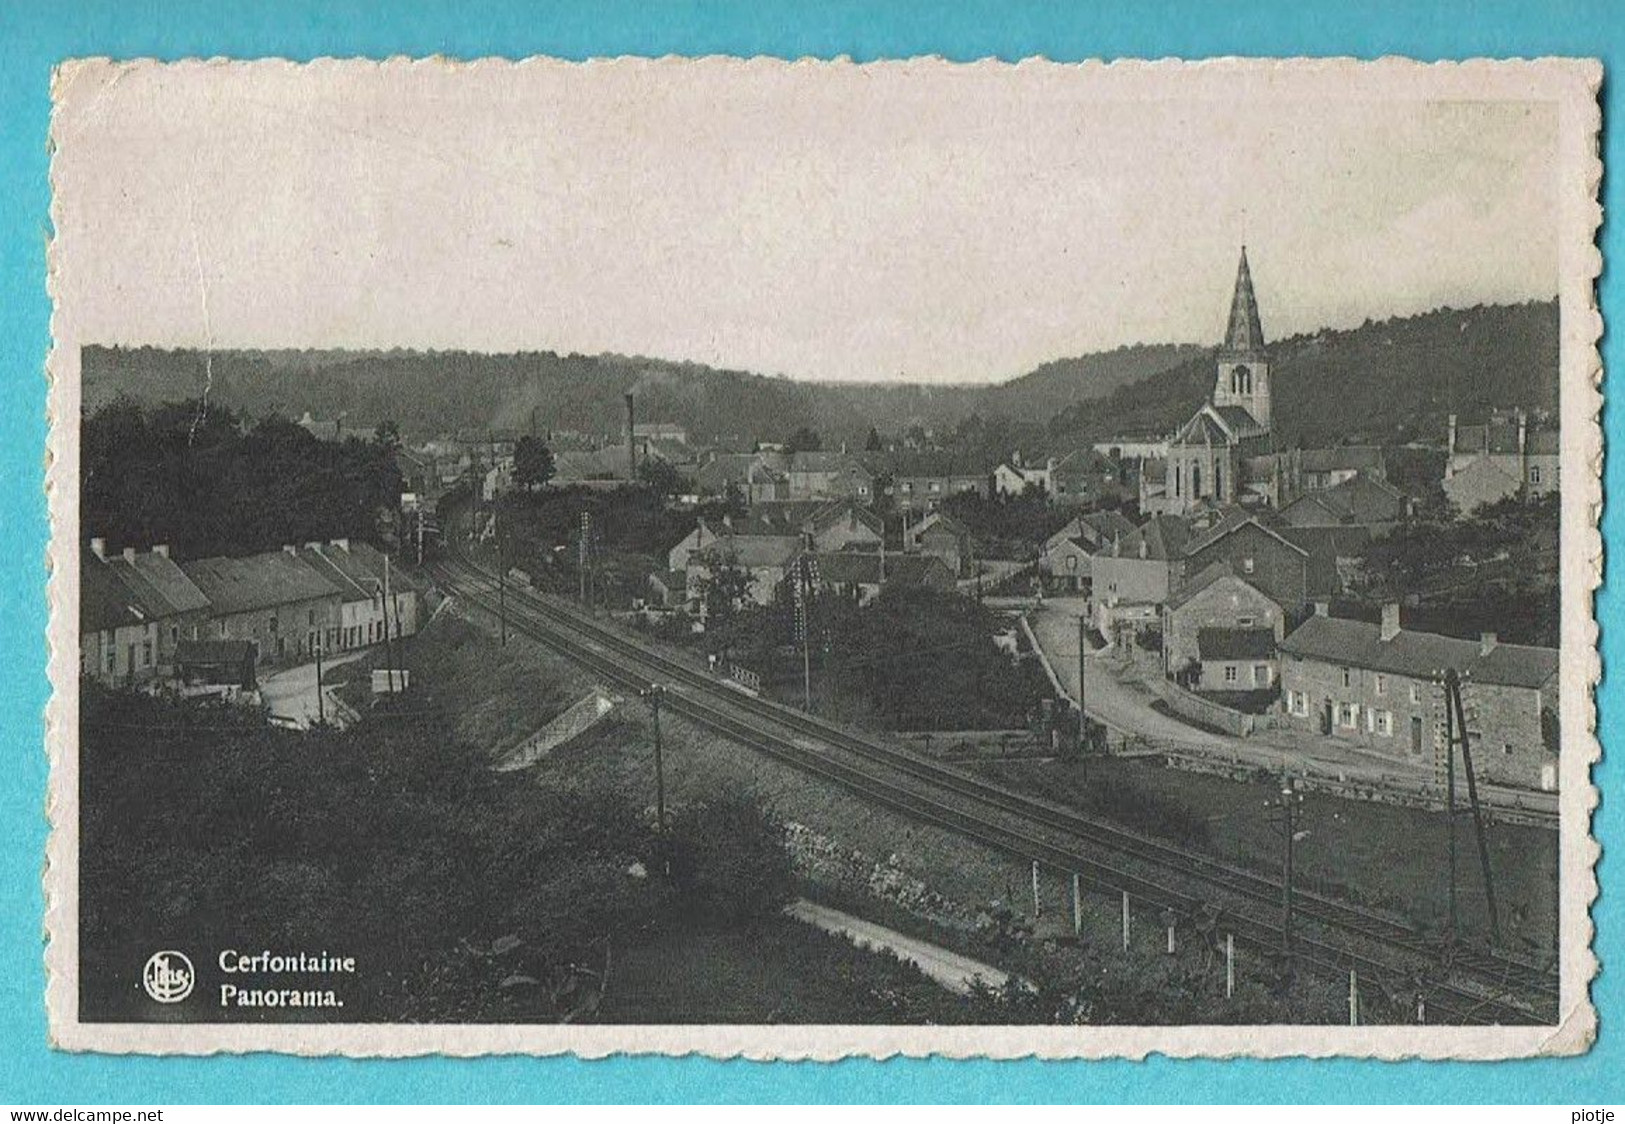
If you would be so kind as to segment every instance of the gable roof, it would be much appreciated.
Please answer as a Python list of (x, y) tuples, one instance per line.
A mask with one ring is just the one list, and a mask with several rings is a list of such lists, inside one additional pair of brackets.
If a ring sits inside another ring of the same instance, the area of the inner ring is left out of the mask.
[(1257, 514), (1243, 509), (1235, 509), (1227, 513), (1204, 534), (1188, 543), (1184, 550), (1185, 556), (1194, 556), (1225, 537), (1251, 525), (1299, 553), (1307, 555), (1309, 551), (1304, 547), (1291, 541), (1263, 522)]
[(219, 557), (181, 562), (181, 568), (204, 594), (217, 614), (230, 614), (269, 608), (312, 599), (340, 596), (340, 587), (301, 558), (284, 550), (240, 558)]
[(704, 564), (719, 558), (726, 558), (747, 569), (782, 568), (801, 550), (802, 541), (799, 535), (781, 536), (757, 535), (723, 535), (695, 551), (691, 558)]
[(1133, 523), (1116, 509), (1106, 509), (1080, 515), (1075, 519), (1079, 524), (1092, 529), (1102, 541), (1110, 540), (1114, 536), (1132, 534), (1135, 528)]
[(150, 617), (140, 610), (130, 590), (106, 564), (87, 549), (81, 552), (79, 602), (80, 621), (79, 628), (81, 634), (104, 631), (144, 624)]
[(1268, 600), (1275, 601), (1270, 595), (1235, 572), (1228, 560), (1220, 559), (1211, 563), (1181, 585), (1167, 601), (1165, 606), (1170, 610), (1176, 610), (1210, 587), (1225, 579), (1232, 579)]
[(163, 614), (167, 615), (207, 610), (209, 603), (205, 595), (187, 576), (173, 559), (155, 551), (137, 552), (132, 558), (109, 559), (116, 566), (131, 570), (163, 603)]
[(1140, 544), (1145, 543), (1145, 560), (1167, 561), (1179, 558), (1184, 552), (1184, 547), (1190, 536), (1188, 524), (1178, 517), (1169, 515), (1155, 515), (1129, 535), (1115, 540), (1113, 549), (1102, 553), (1113, 557), (1140, 558)]
[(1558, 666), (1558, 650), (1518, 645), (1497, 645), (1486, 655), (1481, 655), (1479, 642), (1401, 628), (1393, 638), (1383, 642), (1379, 624), (1314, 615), (1281, 642), (1281, 651), (1297, 656), (1346, 666), (1354, 666), (1415, 678), (1428, 678), (1449, 667), (1469, 675), (1473, 681), (1538, 689), (1556, 677)]
[[(934, 570), (941, 570), (940, 578), (951, 583), (953, 573), (941, 559), (933, 555), (905, 554), (889, 554), (843, 551), (816, 555), (820, 579), (829, 585), (915, 585), (924, 583)], [(882, 561), (884, 578), (882, 583)]]

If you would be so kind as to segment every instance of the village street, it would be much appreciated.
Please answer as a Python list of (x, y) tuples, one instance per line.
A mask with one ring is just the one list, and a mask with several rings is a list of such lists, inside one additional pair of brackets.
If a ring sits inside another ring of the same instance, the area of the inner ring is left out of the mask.
[[(316, 663), (298, 665), (263, 676), (260, 681), (260, 689), (263, 700), (273, 717), (289, 721), (300, 728), (307, 728), (323, 716), (327, 722), (342, 726), (355, 717), (353, 710), (336, 698), (333, 687), (324, 683), (322, 703), (318, 705)], [(357, 650), (323, 661), (324, 678), (331, 669), (359, 658), (366, 653)]]
[[(1141, 682), (1142, 675), (1155, 673), (1129, 666), (1109, 647), (1089, 654), (1084, 703), (1087, 714), (1119, 732), (1138, 735), (1154, 742), (1172, 743), (1188, 752), (1221, 756), (1275, 770), (1310, 771), (1325, 776), (1360, 781), (1419, 784), (1432, 781), (1431, 770), (1416, 764), (1384, 758), (1347, 743), (1297, 731), (1262, 728), (1246, 739), (1201, 729), (1152, 707), (1156, 696)], [(1079, 687), (1078, 618), (1087, 605), (1083, 598), (1050, 598), (1027, 615), (1036, 639), (1069, 697), (1076, 701)]]

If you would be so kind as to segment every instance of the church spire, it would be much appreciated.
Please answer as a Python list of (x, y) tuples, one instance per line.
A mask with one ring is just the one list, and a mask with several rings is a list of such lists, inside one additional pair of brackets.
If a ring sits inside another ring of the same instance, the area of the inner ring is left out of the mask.
[(1222, 351), (1229, 355), (1255, 357), (1263, 355), (1264, 338), (1245, 247), (1242, 246), (1232, 304)]

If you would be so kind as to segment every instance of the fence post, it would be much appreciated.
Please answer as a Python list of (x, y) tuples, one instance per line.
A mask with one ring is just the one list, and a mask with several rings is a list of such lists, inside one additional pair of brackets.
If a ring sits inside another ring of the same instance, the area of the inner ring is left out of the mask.
[(1122, 932), (1122, 946), (1125, 953), (1129, 951), (1130, 943), (1130, 902), (1128, 893), (1125, 889), (1122, 894), (1121, 920)]
[(1234, 943), (1233, 934), (1226, 933), (1225, 942), (1226, 976), (1226, 999), (1233, 998), (1235, 983), (1234, 956)]
[(1074, 937), (1081, 937), (1082, 920), (1081, 877), (1075, 871), (1072, 875), (1072, 904)]
[(1356, 970), (1351, 968), (1349, 974), (1348, 1009), (1349, 1013), (1349, 1026), (1359, 1026), (1359, 996)]

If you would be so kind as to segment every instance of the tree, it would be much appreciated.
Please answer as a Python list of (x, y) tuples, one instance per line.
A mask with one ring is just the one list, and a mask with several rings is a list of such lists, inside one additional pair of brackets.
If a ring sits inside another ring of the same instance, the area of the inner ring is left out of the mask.
[(657, 457), (645, 456), (638, 464), (637, 471), (638, 481), (663, 498), (679, 494), (684, 489), (684, 480), (676, 468), (668, 462)]
[(818, 433), (808, 427), (804, 426), (797, 429), (789, 438), (786, 443), (786, 451), (792, 453), (821, 451), (822, 447), (821, 439)]
[(738, 626), (751, 599), (750, 595), (755, 582), (754, 575), (738, 563), (737, 558), (730, 553), (719, 553), (712, 557), (709, 566), (694, 578), (693, 589), (700, 605), (712, 649), (726, 654), (737, 640)]
[(544, 485), (555, 475), (555, 464), (553, 454), (547, 446), (534, 436), (527, 435), (520, 438), (515, 447), (514, 458), (514, 481), (528, 491)]
[(374, 440), (376, 444), (393, 452), (402, 447), (402, 440), (398, 424), (394, 421), (386, 419), (377, 426), (374, 435)]

